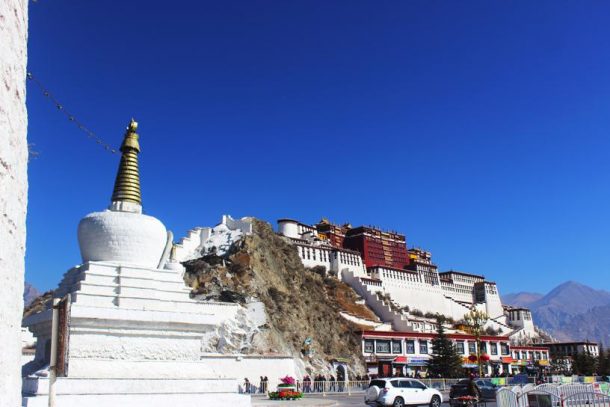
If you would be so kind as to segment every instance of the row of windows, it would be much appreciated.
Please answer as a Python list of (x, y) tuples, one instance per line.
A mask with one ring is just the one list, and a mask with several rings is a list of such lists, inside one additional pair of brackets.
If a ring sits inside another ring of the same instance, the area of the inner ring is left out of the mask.
[(418, 275), (412, 273), (381, 269), (381, 278), (389, 278), (407, 281), (417, 282), (421, 282), (421, 281)]
[(512, 357), (517, 360), (548, 360), (548, 354), (547, 352), (537, 351), (513, 351), (513, 353)]
[(454, 285), (451, 285), (443, 282), (441, 283), (443, 288), (444, 289), (458, 293), (467, 294), (471, 296), (472, 296), (472, 291), (471, 289), (459, 288)]
[[(364, 353), (397, 354), (403, 354), (403, 342), (400, 340), (382, 340), (364, 339)], [(419, 354), (428, 354), (432, 352), (432, 348), (427, 340), (404, 340), (405, 354), (415, 354), (417, 348)], [(481, 342), (481, 353), (489, 353), (492, 355), (498, 355), (498, 351), (505, 356), (510, 355), (509, 343)], [(472, 341), (454, 341), (458, 353), (462, 355), (473, 354), (477, 353), (476, 342)]]
[(317, 261), (319, 256), (319, 260), (326, 262), (330, 261), (329, 257), (329, 253), (327, 250), (317, 249), (310, 248), (301, 246), (297, 246), (297, 250), (299, 250), (299, 255), (304, 259)]
[[(331, 257), (336, 258), (337, 254), (335, 252), (333, 257), (329, 250), (320, 249), (312, 248), (301, 246), (297, 246), (297, 248), (299, 255), (302, 259), (311, 260), (317, 261), (318, 260), (325, 262), (329, 262)], [(361, 264), (357, 255), (341, 252), (339, 252), (339, 259), (341, 263), (346, 264), (357, 266)]]
[(521, 316), (523, 316), (523, 320), (532, 320), (531, 313), (527, 312), (517, 311), (511, 311), (510, 314), (511, 319), (514, 320), (520, 320), (521, 318)]
[(342, 263), (356, 266), (361, 264), (360, 263), (359, 258), (357, 255), (340, 252), (339, 253), (339, 258)]
[[(402, 348), (403, 344), (401, 340), (364, 340), (364, 353), (398, 354), (402, 354), (403, 352)], [(415, 354), (416, 345), (414, 340), (405, 340), (405, 354)], [(419, 341), (419, 349), (418, 347), (419, 354), (428, 354), (431, 348), (427, 341)]]

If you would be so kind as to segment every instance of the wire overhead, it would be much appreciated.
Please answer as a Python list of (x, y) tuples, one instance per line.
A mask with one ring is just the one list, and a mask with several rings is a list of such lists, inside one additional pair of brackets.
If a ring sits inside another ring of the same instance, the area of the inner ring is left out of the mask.
[(27, 79), (33, 82), (39, 88), (43, 95), (53, 103), (57, 109), (59, 111), (64, 114), (69, 121), (72, 122), (91, 139), (107, 151), (113, 154), (118, 154), (118, 150), (114, 148), (99, 137), (72, 114), (68, 111), (65, 108), (37, 78), (31, 72), (27, 72)]

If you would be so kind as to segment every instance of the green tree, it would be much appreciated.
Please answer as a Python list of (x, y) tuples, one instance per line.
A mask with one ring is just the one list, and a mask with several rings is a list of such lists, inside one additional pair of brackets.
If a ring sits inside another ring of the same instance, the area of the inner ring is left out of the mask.
[(573, 374), (580, 375), (592, 375), (596, 370), (596, 358), (594, 357), (588, 351), (586, 352), (579, 353), (574, 357), (572, 366)]
[(428, 370), (433, 377), (438, 376), (449, 378), (454, 378), (461, 377), (463, 372), (462, 366), (463, 362), (462, 357), (459, 355), (455, 346), (446, 334), (444, 326), (445, 318), (441, 316), (437, 316), (437, 335), (432, 341), (432, 355), (428, 363)]
[(476, 354), (478, 366), (479, 376), (483, 378), (483, 365), (481, 359), (481, 342), (480, 337), (484, 332), (484, 328), (485, 324), (489, 318), (485, 312), (478, 310), (473, 307), (464, 317), (465, 322), (469, 329), (470, 333), (474, 335), (476, 339)]
[(609, 365), (609, 356), (608, 352), (606, 352), (603, 346), (604, 345), (601, 345), (599, 351), (599, 356), (597, 362), (597, 373), (600, 375), (608, 375), (610, 366)]

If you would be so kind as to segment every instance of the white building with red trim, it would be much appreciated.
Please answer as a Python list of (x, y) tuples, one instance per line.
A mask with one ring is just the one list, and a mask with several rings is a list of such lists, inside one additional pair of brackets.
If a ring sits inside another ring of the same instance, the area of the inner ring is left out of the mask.
[[(427, 372), (427, 365), (432, 355), (432, 340), (436, 337), (436, 333), (362, 331), (362, 353), (367, 363), (369, 375), (390, 376), (398, 371), (406, 375), (412, 375), (418, 372), (424, 376)], [(503, 375), (512, 373), (513, 360), (509, 336), (489, 336), (485, 335), (480, 337), (481, 343), (481, 353), (487, 354), (489, 358), (485, 365), (486, 374), (496, 374)], [(478, 365), (469, 360), (469, 356), (477, 354), (477, 342), (475, 336), (462, 333), (447, 333), (448, 337), (455, 345), (458, 352), (463, 358), (463, 365), (465, 369), (478, 367)], [(546, 356), (548, 361), (548, 349), (546, 349)]]
[(511, 356), (513, 360), (511, 364), (512, 371), (515, 373), (522, 373), (532, 369), (542, 368), (545, 369), (550, 367), (550, 351), (548, 346), (511, 346)]

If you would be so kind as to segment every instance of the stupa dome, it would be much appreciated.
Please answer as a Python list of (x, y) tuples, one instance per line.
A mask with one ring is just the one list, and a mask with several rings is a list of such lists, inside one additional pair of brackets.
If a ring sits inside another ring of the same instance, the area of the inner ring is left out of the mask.
[(121, 148), (122, 156), (117, 175), (110, 208), (104, 211), (91, 213), (81, 220), (78, 227), (78, 239), (83, 262), (94, 261), (114, 262), (127, 265), (134, 265), (152, 268), (158, 267), (166, 246), (168, 237), (165, 226), (156, 218), (142, 214), (138, 161), (137, 156), (140, 150), (137, 132), (137, 123), (132, 120), (128, 128)]
[(104, 261), (143, 266), (150, 268), (155, 268), (159, 265), (167, 240), (167, 234), (165, 226), (156, 218), (139, 213), (106, 210), (102, 212), (95, 212), (88, 215), (81, 220), (78, 227), (78, 238), (83, 262), (92, 261)]

